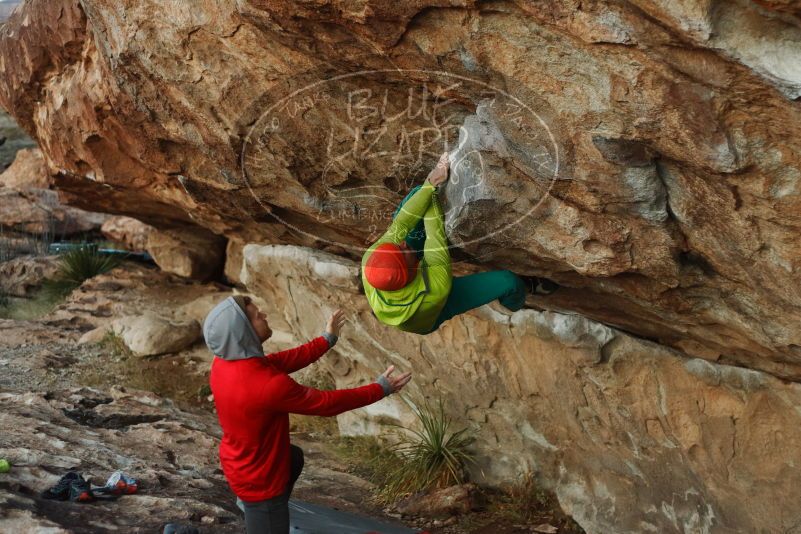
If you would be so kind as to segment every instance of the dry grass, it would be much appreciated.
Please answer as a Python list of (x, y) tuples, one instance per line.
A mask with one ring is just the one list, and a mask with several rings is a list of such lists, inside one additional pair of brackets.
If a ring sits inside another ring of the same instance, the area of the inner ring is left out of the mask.
[(206, 399), (211, 392), (208, 383), (208, 372), (200, 373), (183, 359), (174, 357), (144, 358), (133, 355), (119, 336), (109, 331), (99, 344), (105, 350), (104, 360), (100, 366), (97, 361), (84, 363), (79, 370), (79, 380), (81, 384), (98, 387), (117, 385), (149, 391), (173, 400), (179, 406), (183, 408), (212, 406)]
[(52, 294), (44, 290), (40, 289), (35, 292), (31, 298), (21, 298), (5, 296), (4, 302), (0, 302), (0, 318), (25, 321), (38, 319), (51, 311), (65, 299), (61, 296)]
[(510, 485), (492, 499), (489, 509), (495, 515), (516, 523), (526, 523), (536, 518), (549, 503), (550, 496), (537, 484), (535, 474), (528, 470), (521, 475), (519, 479)]
[(533, 525), (548, 524), (558, 528), (558, 532), (566, 534), (583, 533), (583, 529), (569, 517), (562, 512), (555, 496), (550, 492), (542, 488), (533, 472), (527, 471), (511, 484), (502, 490), (487, 495), (488, 506), (487, 515), (497, 524)]
[[(356, 436), (352, 437), (340, 437), (335, 444), (336, 450), (354, 474), (375, 484), (378, 491), (389, 483), (389, 474), (398, 464), (399, 458), (389, 447), (374, 436)], [(384, 503), (380, 493), (375, 493), (373, 500), (378, 503)]]
[[(307, 434), (316, 439), (328, 440), (338, 438), (339, 434), (339, 429), (335, 417), (324, 417), (290, 414), (290, 431)], [(295, 378), (301, 384), (321, 390), (332, 390), (336, 388), (336, 384), (331, 376), (317, 367), (312, 367), (299, 373)]]

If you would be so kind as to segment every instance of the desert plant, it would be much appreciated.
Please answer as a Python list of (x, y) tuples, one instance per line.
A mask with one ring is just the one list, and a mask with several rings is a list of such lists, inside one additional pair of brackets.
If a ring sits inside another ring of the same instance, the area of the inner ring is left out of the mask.
[(388, 483), (388, 475), (394, 468), (398, 462), (398, 456), (375, 436), (342, 436), (335, 442), (337, 449), (349, 465), (353, 472), (375, 484), (380, 489)]
[(109, 271), (117, 266), (121, 261), (119, 257), (102, 254), (98, 252), (97, 247), (87, 245), (70, 250), (59, 257), (59, 269), (54, 278), (45, 282), (43, 287), (48, 294), (56, 296), (65, 296), (82, 284), (86, 280)]
[(126, 358), (132, 356), (132, 353), (122, 338), (122, 337), (112, 330), (107, 330), (104, 335), (99, 344), (105, 349), (107, 350), (110, 355), (119, 358)]
[(1, 291), (0, 292), (0, 308), (7, 308), (10, 302), (10, 300), (8, 296), (5, 292)]
[(467, 477), (466, 466), (474, 461), (473, 455), (469, 449), (475, 438), (466, 427), (457, 431), (451, 431), (452, 421), (445, 413), (440, 399), (434, 408), (426, 402), (422, 407), (413, 409), (420, 423), (420, 430), (411, 430), (411, 436), (405, 433), (393, 448), (399, 459), (388, 473), (386, 483), (378, 495), (386, 502), (391, 502), (406, 494), (422, 491), (435, 487), (444, 487), (465, 482)]

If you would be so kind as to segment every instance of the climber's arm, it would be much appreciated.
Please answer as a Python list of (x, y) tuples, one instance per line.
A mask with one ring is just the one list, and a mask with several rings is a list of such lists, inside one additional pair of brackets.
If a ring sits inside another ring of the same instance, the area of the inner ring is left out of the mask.
[(375, 244), (391, 243), (398, 244), (402, 243), (423, 216), (430, 204), (432, 195), (436, 188), (427, 180), (426, 180), (419, 190), (402, 206), (388, 229)]
[(424, 246), (424, 258), (430, 274), (432, 278), (442, 278), (448, 281), (451, 279), (451, 261), (445, 229), (443, 212), (439, 202), (438, 195), (434, 193), (429, 206), (424, 216), (424, 222), (426, 234), (426, 238)]

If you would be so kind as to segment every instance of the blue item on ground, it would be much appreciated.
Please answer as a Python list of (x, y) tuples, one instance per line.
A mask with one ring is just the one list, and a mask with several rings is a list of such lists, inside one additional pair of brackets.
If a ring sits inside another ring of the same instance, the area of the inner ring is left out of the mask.
[(96, 243), (78, 243), (57, 242), (49, 244), (48, 251), (49, 254), (60, 254), (79, 249), (91, 249), (102, 255), (116, 256), (120, 256), (126, 259), (148, 262), (154, 261), (151, 255), (146, 252), (134, 252), (123, 250), (104, 248), (99, 248)]

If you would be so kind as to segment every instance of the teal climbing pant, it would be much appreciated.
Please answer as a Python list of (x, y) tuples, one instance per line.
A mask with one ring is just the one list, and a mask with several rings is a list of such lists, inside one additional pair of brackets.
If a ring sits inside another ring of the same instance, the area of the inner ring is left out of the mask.
[[(507, 270), (500, 270), (453, 278), (451, 291), (444, 307), (430, 332), (437, 330), (442, 323), (456, 316), (494, 301), (498, 300), (503, 306), (511, 311), (517, 311), (523, 307), (527, 293), (525, 284), (520, 277)], [(422, 258), (423, 251), (426, 235), (422, 219), (407, 236), (406, 243), (418, 253), (418, 258)], [(411, 190), (401, 202), (393, 214), (393, 219), (403, 206), (421, 186), (417, 186)]]
[(525, 303), (526, 289), (524, 282), (517, 275), (507, 270), (501, 270), (473, 274), (466, 276), (453, 278), (451, 291), (444, 307), (437, 319), (431, 331), (435, 331), (444, 322), (456, 316), (489, 303), (497, 299), (503, 306), (511, 311), (516, 311), (522, 308)]

